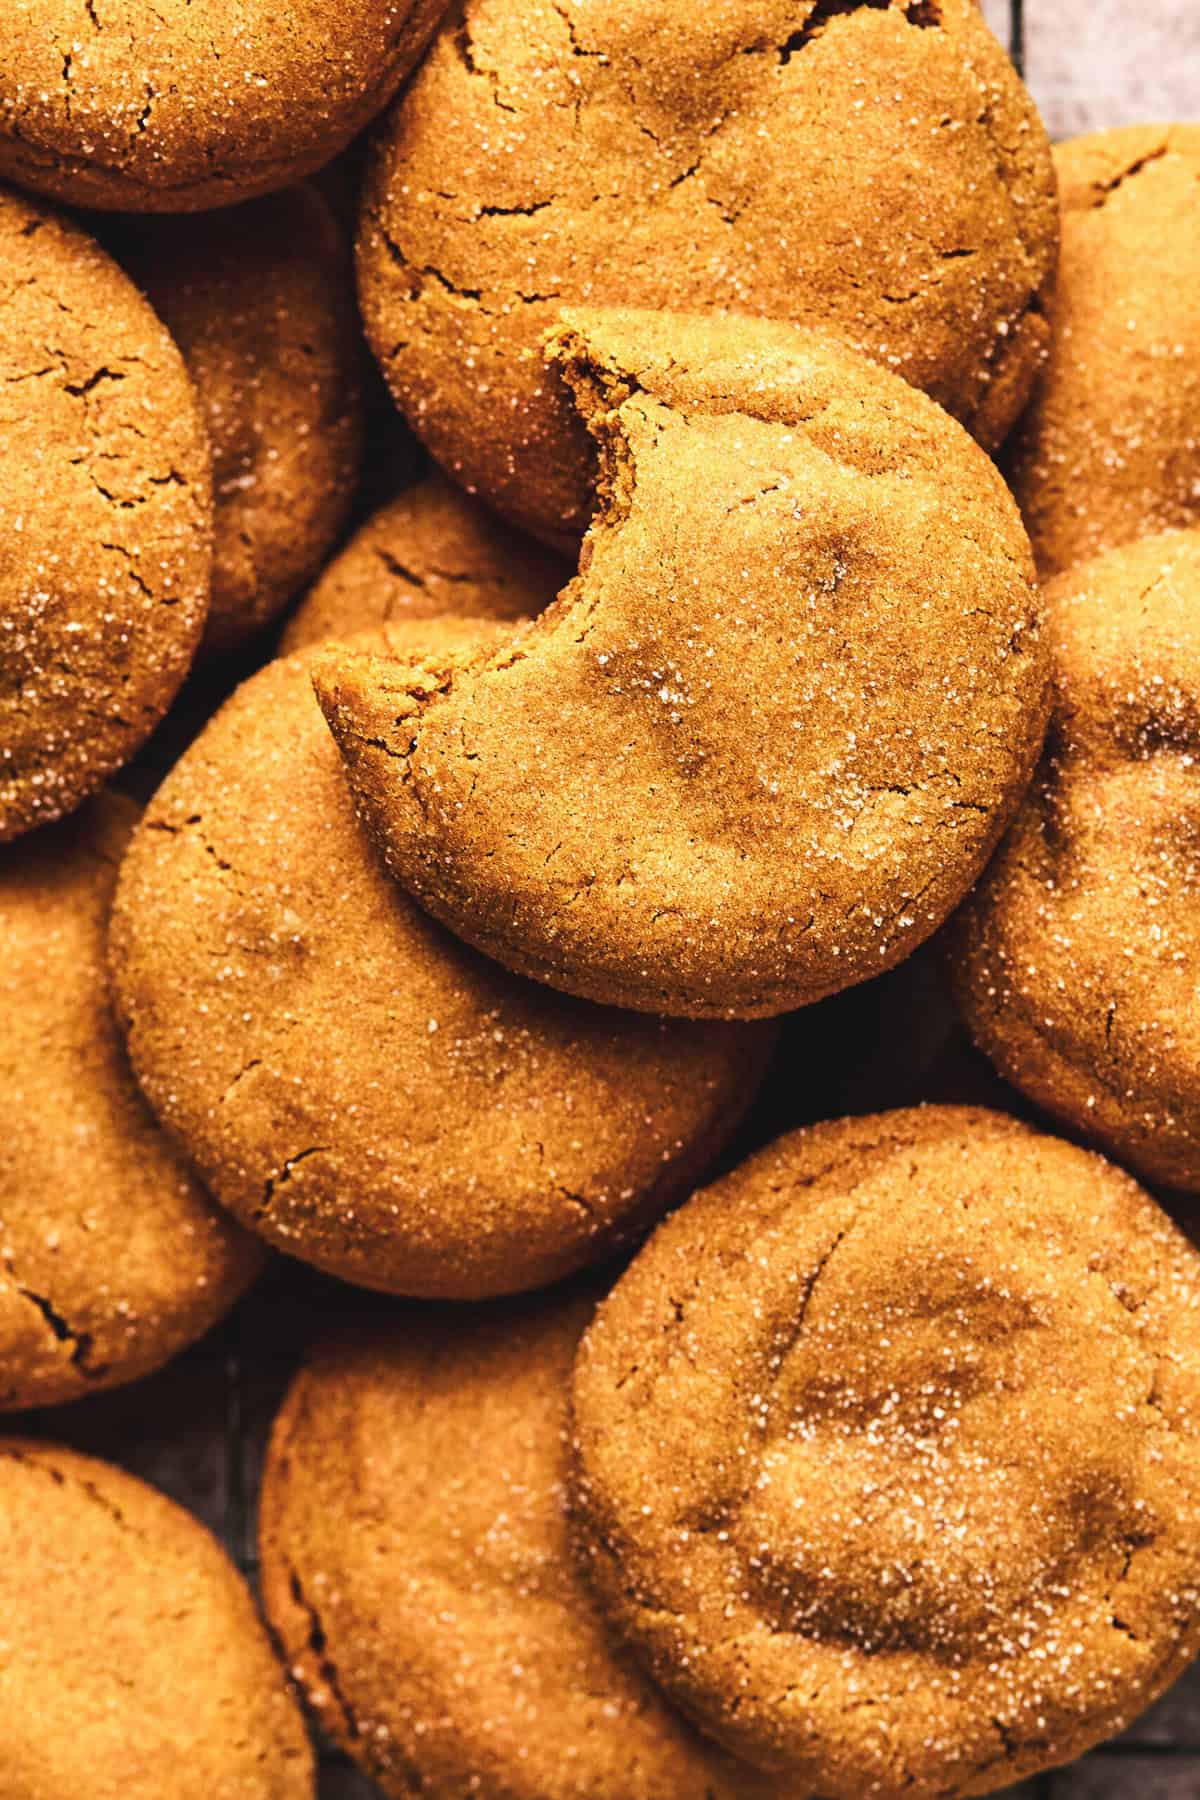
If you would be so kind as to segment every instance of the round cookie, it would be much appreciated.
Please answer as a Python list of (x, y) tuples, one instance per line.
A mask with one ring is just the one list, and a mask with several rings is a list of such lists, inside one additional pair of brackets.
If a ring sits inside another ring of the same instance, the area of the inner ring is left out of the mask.
[(0, 1410), (64, 1401), (147, 1374), (204, 1333), (237, 1299), (261, 1266), (260, 1246), (214, 1207), (185, 1162), (160, 1129), (134, 1082), (108, 1002), (104, 935), (118, 865), (137, 818), (137, 807), (120, 795), (104, 794), (75, 816), (0, 855), (0, 1083), (6, 1096), (7, 1125), (0, 1141)]
[(589, 447), (562, 389), (540, 366), (540, 343), (564, 305), (625, 305), (677, 312), (709, 309), (823, 326), (931, 394), (992, 448), (1022, 409), (1048, 340), (1043, 310), (1055, 267), (1059, 226), (1049, 145), (1030, 99), (970, 0), (725, 0), (699, 8), (669, 0), (468, 0), (450, 12), (418, 73), (380, 129), (365, 193), (359, 248), (360, 293), (369, 338), (399, 406), (441, 464), (504, 513), (541, 535), (579, 537), (588, 521)]
[(1148, 1196), (1112, 1164), (995, 1112), (934, 1107), (831, 1122), (785, 1138), (691, 1201), (658, 1231), (602, 1306), (579, 1351), (573, 1390), (576, 1459), (572, 1498), (585, 1565), (603, 1606), (677, 1703), (735, 1752), (832, 1800), (981, 1796), (1065, 1760), (1124, 1726), (1180, 1673), (1200, 1642), (1200, 1257)]
[(1200, 279), (1200, 126), (1130, 126), (1089, 135), (1056, 148), (1063, 211), (1061, 265), (1052, 311), (1053, 351), (1011, 451), (1011, 477), (1043, 576), (1053, 576), (1103, 550), (1164, 529), (1200, 522), (1200, 311), (1193, 301)]
[(833, 341), (777, 324), (619, 312), (572, 314), (551, 347), (600, 448), (599, 512), (584, 546), (580, 576), (512, 649), (480, 654), (441, 684), (414, 682), (402, 664), (335, 646), (318, 653), (313, 679), (367, 821), (397, 878), (460, 935), (510, 968), (594, 1001), (680, 1016), (750, 1018), (789, 1010), (882, 972), (927, 938), (975, 880), (1023, 792), (1043, 737), (1047, 688), (1031, 559), (1015, 507), (989, 458), (928, 398)]
[(395, 621), (451, 615), (481, 619), (517, 620), (531, 617), (546, 606), (571, 577), (569, 565), (536, 542), (523, 537), (436, 471), (378, 510), (328, 566), (288, 622), (279, 646), (285, 654)]
[(210, 461), (194, 394), (179, 352), (147, 304), (98, 244), (53, 212), (0, 189), (0, 639), (0, 842), (71, 810), (130, 757), (166, 711), (195, 653), (207, 605), (211, 550)]
[(576, 1343), (592, 1311), (588, 1300), (557, 1295), (489, 1310), (470, 1319), (422, 1311), (389, 1328), (324, 1342), (293, 1383), (274, 1429), (261, 1493), (260, 1538), (264, 1604), (284, 1656), (327, 1732), (392, 1796), (447, 1800), (472, 1793), (521, 1800), (782, 1800), (781, 1790), (699, 1738), (613, 1645), (572, 1562), (565, 1509), (567, 1396)]
[(149, 297), (181, 349), (193, 379), (212, 447), (214, 492), (214, 562), (204, 650), (217, 653), (237, 648), (277, 615), (318, 569), (343, 528), (355, 489), (363, 436), (358, 326), (349, 283), (346, 247), (328, 205), (315, 188), (304, 186), (200, 219), (137, 221), (122, 236), (121, 258)]
[(313, 1800), (313, 1758), (303, 1725), (242, 1579), (207, 1531), (162, 1495), (115, 1467), (52, 1444), (0, 1438), (0, 1616), (4, 1620), (0, 1672), (0, 1758), (6, 1794), (27, 1800), (258, 1800)]
[(1200, 752), (1200, 530), (1161, 534), (1109, 552), (1048, 584), (1046, 605), (1056, 693), (1047, 750), (1032, 789), (998, 855), (952, 926), (947, 943), (957, 999), (972, 1035), (1006, 1078), (1068, 1126), (1091, 1137), (1152, 1182), (1200, 1191), (1200, 1021), (1194, 974), (1200, 959), (1200, 925), (1194, 897), (1200, 830), (1195, 768)]
[[(177, 1133), (221, 1203), (279, 1247), (362, 1285), (423, 1296), (475, 1298), (544, 1285), (634, 1239), (695, 1183), (749, 1104), (774, 1034), (624, 1017), (549, 994), (477, 956), (437, 926), (389, 879), (357, 821), (337, 753), (313, 697), (305, 653), (260, 670), (213, 720), (156, 794), (122, 868), (111, 937), (115, 989), (134, 1067), (158, 1115)], [(426, 646), (428, 677), (508, 628), (442, 619), (389, 628), (371, 641), (409, 658)]]
[(286, 10), (259, 0), (6, 0), (0, 19), (0, 172), (25, 186), (77, 205), (147, 212), (182, 212), (229, 205), (285, 186), (327, 164), (386, 103), (423, 49), (446, 0), (321, 0), (290, 0)]

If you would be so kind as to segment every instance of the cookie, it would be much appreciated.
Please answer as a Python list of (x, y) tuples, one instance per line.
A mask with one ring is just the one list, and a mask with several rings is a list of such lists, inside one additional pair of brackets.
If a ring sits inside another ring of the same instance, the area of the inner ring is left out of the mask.
[(85, 1793), (88, 1800), (310, 1800), (314, 1793), (312, 1756), (301, 1720), (243, 1581), (206, 1530), (162, 1495), (113, 1466), (45, 1442), (0, 1438), (0, 1616), (4, 1620), (0, 1675), (0, 1757), (6, 1794), (22, 1800), (58, 1800)]
[(284, 654), (391, 622), (451, 615), (481, 619), (517, 620), (531, 617), (546, 606), (571, 577), (571, 566), (536, 542), (522, 536), (436, 472), (376, 511), (328, 566), (289, 621), (280, 643)]
[[(277, 1246), (358, 1284), (416, 1295), (469, 1299), (540, 1286), (600, 1258), (641, 1232), (695, 1183), (745, 1110), (774, 1039), (770, 1032), (691, 1027), (617, 1015), (550, 994), (483, 960), (432, 923), (387, 875), (357, 822), (336, 750), (312, 695), (307, 654), (268, 665), (235, 695), (173, 771), (151, 804), (122, 868), (111, 937), (115, 990), (136, 1072), (155, 1109), (183, 1142), (222, 1204)], [(431, 670), (509, 629), (475, 621), (438, 620), (388, 628), (371, 642), (412, 657), (425, 645)]]
[(0, 855), (0, 1082), (7, 1097), (7, 1125), (0, 1143), (0, 1410), (61, 1402), (147, 1374), (209, 1329), (248, 1286), (261, 1264), (260, 1246), (215, 1208), (187, 1165), (158, 1126), (131, 1075), (108, 999), (104, 940), (117, 867), (137, 818), (137, 808), (122, 796), (105, 793), (71, 818)]
[(619, 312), (573, 314), (551, 349), (599, 446), (599, 505), (576, 580), (514, 647), (483, 653), (433, 683), (399, 663), (334, 647), (317, 654), (315, 684), (367, 822), (398, 879), (459, 934), (510, 968), (594, 1001), (674, 1015), (751, 1017), (783, 1012), (884, 971), (932, 932), (975, 880), (1023, 791), (1042, 741), (1047, 687), (1031, 559), (1015, 507), (989, 459), (925, 396), (835, 342), (779, 324)]
[(1013, 829), (947, 936), (957, 1001), (972, 1035), (1006, 1078), (1070, 1128), (1087, 1135), (1151, 1181), (1200, 1192), (1200, 1029), (1195, 982), (1200, 936), (1193, 891), (1200, 813), (1195, 794), (1195, 763), (1200, 754), (1200, 530), (1162, 534), (1113, 550), (1050, 583), (1045, 593), (1056, 696), (1046, 755)]
[(930, 1800), (995, 1792), (1120, 1730), (1177, 1676), (1200, 1645), (1200, 1257), (1145, 1192), (1103, 1159), (986, 1110), (933, 1107), (834, 1122), (788, 1136), (694, 1199), (657, 1232), (603, 1305), (581, 1346), (574, 1378), (575, 1463), (572, 1500), (585, 1568), (606, 1611), (674, 1700), (732, 1751), (831, 1800)]
[(1063, 204), (1061, 267), (1053, 307), (1053, 351), (1012, 449), (1011, 475), (1042, 573), (1048, 577), (1115, 546), (1164, 529), (1200, 523), (1200, 313), (1192, 300), (1200, 280), (1200, 126), (1134, 126), (1091, 134), (1058, 147), (1056, 154)]
[(588, 521), (589, 446), (562, 387), (542, 369), (539, 345), (564, 305), (625, 305), (674, 311), (718, 310), (823, 326), (930, 393), (992, 448), (1022, 408), (1048, 340), (1043, 310), (1056, 263), (1058, 222), (1050, 147), (1029, 97), (969, 0), (724, 0), (701, 8), (673, 0), (468, 0), (450, 11), (421, 68), (378, 132), (359, 242), (360, 289), (368, 336), (398, 404), (441, 464), (509, 517), (542, 535), (580, 537)]
[(260, 1538), (264, 1605), (285, 1659), (326, 1731), (397, 1800), (478, 1794), (524, 1800), (782, 1800), (781, 1791), (698, 1737), (610, 1641), (572, 1561), (565, 1508), (567, 1395), (572, 1359), (592, 1306), (586, 1298), (556, 1295), (463, 1317), (421, 1310), (395, 1326), (320, 1343), (293, 1384), (274, 1428), (261, 1497)]
[(181, 212), (226, 206), (285, 186), (327, 164), (386, 103), (419, 55), (444, 7), (444, 0), (359, 0), (349, 9), (338, 0), (293, 0), (285, 12), (261, 0), (88, 0), (6, 0), (0, 20), (0, 172), (28, 187), (77, 205), (147, 212)]
[(0, 189), (0, 599), (0, 842), (71, 810), (130, 757), (167, 709), (195, 653), (207, 606), (211, 550), (210, 461), (194, 394), (180, 355), (154, 313), (115, 264), (84, 232), (44, 207)]
[(354, 494), (363, 441), (359, 339), (344, 242), (328, 206), (315, 187), (303, 186), (201, 219), (134, 221), (118, 238), (122, 260), (151, 300), (179, 345), (192, 375), (212, 447), (215, 509), (212, 591), (203, 647), (211, 653), (235, 650), (275, 617), (317, 571), (341, 532)]

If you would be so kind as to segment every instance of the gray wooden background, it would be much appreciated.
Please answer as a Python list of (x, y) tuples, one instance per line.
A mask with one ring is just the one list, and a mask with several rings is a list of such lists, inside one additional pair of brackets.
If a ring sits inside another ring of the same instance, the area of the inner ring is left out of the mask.
[[(14, 1428), (58, 1437), (123, 1464), (183, 1502), (220, 1535), (251, 1580), (256, 1570), (253, 1543), (254, 1506), (263, 1440), (283, 1387), (315, 1319), (373, 1304), (295, 1268), (279, 1268), (217, 1333), (162, 1374), (132, 1389), (13, 1423)], [(995, 33), (1014, 51), (1055, 138), (1113, 124), (1168, 118), (1200, 118), (1200, 0), (981, 0)], [(1010, 1791), (1008, 1800), (1200, 1800), (1200, 1664), (1122, 1739), (1073, 1766)], [(376, 1800), (377, 1791), (337, 1755), (323, 1751), (321, 1800)]]

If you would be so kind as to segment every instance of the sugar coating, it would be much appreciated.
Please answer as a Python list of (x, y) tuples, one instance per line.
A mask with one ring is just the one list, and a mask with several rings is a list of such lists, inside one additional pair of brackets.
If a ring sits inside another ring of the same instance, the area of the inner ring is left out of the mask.
[[(154, 797), (122, 867), (113, 919), (112, 958), (116, 1000), (139, 1081), (224, 1205), (279, 1247), (363, 1285), (417, 1295), (471, 1299), (541, 1285), (606, 1255), (641, 1232), (694, 1184), (742, 1117), (774, 1041), (771, 1030), (698, 1027), (626, 1017), (553, 995), (486, 962), (432, 923), (387, 875), (356, 818), (339, 759), (311, 691), (307, 654), (262, 669), (209, 724)], [(430, 672), (509, 631), (483, 622), (446, 619), (386, 628), (370, 642), (410, 659), (424, 651)]]
[(711, 309), (823, 325), (934, 396), (991, 447), (1002, 439), (1023, 405), (1048, 340), (1043, 308), (1056, 264), (1058, 223), (1050, 149), (1034, 107), (971, 0), (634, 0), (469, 0), (449, 13), (417, 74), (379, 130), (359, 239), (360, 290), (367, 333), (397, 402), (440, 464), (515, 520), (544, 535), (581, 535), (588, 521), (589, 447), (560, 387), (539, 365), (539, 344), (564, 305), (631, 306), (678, 311)]
[(177, 349), (141, 294), (93, 240), (45, 206), (0, 189), (0, 733), (0, 842), (72, 809), (130, 757), (167, 709), (192, 659), (206, 613), (211, 552), (210, 466), (208, 450), (193, 391)]
[(789, 1790), (739, 1766), (693, 1732), (610, 1639), (571, 1560), (565, 1504), (567, 1391), (577, 1340), (592, 1311), (589, 1298), (554, 1294), (466, 1317), (426, 1312), (382, 1329), (320, 1343), (293, 1384), (274, 1428), (264, 1479), (260, 1524), (263, 1598), (283, 1654), (323, 1726), (395, 1799), (503, 1796), (507, 1800), (786, 1800)]
[(442, 0), (293, 0), (283, 9), (266, 0), (23, 0), (6, 0), (0, 12), (0, 172), (23, 185), (80, 206), (174, 212), (224, 206), (279, 188), (325, 165), (385, 104), (419, 55), (444, 7)]
[(989, 1111), (933, 1107), (824, 1124), (785, 1138), (691, 1201), (660, 1229), (614, 1288), (582, 1343), (575, 1371), (573, 1505), (585, 1567), (604, 1609), (670, 1695), (732, 1750), (832, 1800), (891, 1800), (982, 1795), (1072, 1757), (1126, 1725), (1180, 1673), (1200, 1643), (1200, 1257), (1145, 1192), (1103, 1159)]
[(1055, 149), (1063, 206), (1061, 265), (1051, 311), (1054, 348), (1011, 450), (1011, 476), (1043, 576), (1049, 577), (1116, 545), (1168, 528), (1187, 526), (1200, 520), (1200, 314), (1194, 299), (1200, 279), (1200, 125), (1134, 126), (1090, 134)]
[(599, 506), (576, 580), (520, 640), (429, 686), (395, 662), (332, 647), (317, 654), (313, 678), (368, 824), (397, 878), (455, 931), (510, 968), (586, 998), (640, 1010), (699, 1017), (777, 1014), (882, 972), (931, 934), (978, 875), (1025, 787), (1041, 742), (1048, 696), (1031, 559), (1017, 512), (993, 465), (966, 433), (923, 395), (832, 340), (770, 321), (571, 312), (549, 347), (600, 447)]
[(1045, 758), (1006, 842), (954, 924), (948, 950), (957, 998), (971, 1032), (1003, 1074), (1064, 1124), (1088, 1135), (1151, 1180), (1188, 1191), (1200, 1190), (1200, 1026), (1195, 973), (1200, 960), (1200, 813), (1196, 799), (1196, 768), (1200, 753), (1200, 530), (1156, 535), (1099, 557), (1047, 585), (1047, 634), (1054, 674), (1054, 708)]
[(6, 1792), (26, 1800), (56, 1800), (85, 1792), (91, 1800), (313, 1800), (313, 1758), (304, 1728), (244, 1582), (208, 1532), (178, 1506), (115, 1467), (49, 1443), (0, 1438), (0, 1759)]
[(316, 571), (340, 535), (355, 492), (362, 448), (361, 347), (345, 242), (330, 209), (317, 188), (305, 185), (199, 219), (129, 221), (115, 236), (117, 252), (155, 307), (179, 346), (194, 382), (213, 453), (214, 559), (210, 603), (202, 649), (209, 654), (237, 649), (270, 622)]
[(148, 1374), (206, 1331), (238, 1298), (261, 1266), (259, 1246), (216, 1208), (150, 1112), (130, 1072), (108, 1000), (104, 939), (117, 867), (138, 815), (132, 801), (107, 793), (64, 822), (0, 856), (0, 1078), (6, 1098), (6, 1126), (0, 1141), (0, 1410), (62, 1402)]
[(513, 529), (436, 471), (375, 512), (322, 573), (289, 620), (279, 645), (283, 654), (393, 622), (450, 615), (481, 619), (525, 620), (543, 609), (568, 582), (573, 569), (564, 559)]

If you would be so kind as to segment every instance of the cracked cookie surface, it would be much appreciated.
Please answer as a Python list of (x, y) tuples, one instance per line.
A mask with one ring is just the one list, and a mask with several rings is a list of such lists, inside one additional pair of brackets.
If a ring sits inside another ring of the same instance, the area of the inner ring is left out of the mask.
[(575, 1363), (573, 1503), (580, 1554), (601, 1604), (672, 1698), (731, 1749), (834, 1800), (931, 1800), (988, 1793), (1073, 1756), (1125, 1726), (1181, 1672), (1200, 1642), (1200, 1257), (1145, 1192), (1102, 1158), (985, 1110), (936, 1106), (820, 1125), (785, 1138), (691, 1201), (655, 1234), (599, 1309)]
[(114, 235), (114, 248), (169, 328), (189, 366), (213, 455), (214, 547), (211, 596), (201, 651), (218, 654), (238, 648), (270, 622), (319, 568), (344, 526), (357, 481), (362, 447), (361, 342), (351, 293), (348, 250), (327, 202), (315, 187), (303, 186), (199, 219), (125, 221)]
[(217, 1209), (151, 1114), (134, 1081), (108, 1001), (104, 940), (118, 863), (138, 816), (132, 801), (106, 793), (68, 820), (0, 854), (0, 1079), (7, 1101), (7, 1123), (0, 1141), (0, 1411), (57, 1403), (146, 1375), (204, 1333), (238, 1298), (260, 1268), (260, 1246)]
[(305, 1729), (243, 1580), (209, 1533), (183, 1510), (118, 1468), (47, 1442), (0, 1437), (0, 1757), (5, 1793), (26, 1800), (60, 1800), (75, 1793), (91, 1800), (314, 1800), (313, 1763)]
[(392, 1327), (325, 1341), (294, 1381), (277, 1420), (265, 1469), (260, 1529), (264, 1604), (288, 1662), (327, 1731), (397, 1800), (475, 1794), (527, 1800), (784, 1800), (784, 1791), (701, 1739), (612, 1644), (571, 1559), (566, 1512), (568, 1386), (577, 1341), (592, 1311), (590, 1298), (559, 1293), (465, 1318), (426, 1308)]
[(948, 933), (948, 955), (958, 1002), (973, 1037), (1007, 1079), (1071, 1128), (1090, 1137), (1152, 1181), (1194, 1192), (1200, 1190), (1200, 1022), (1195, 978), (1200, 959), (1200, 806), (1196, 793), (1196, 762), (1200, 755), (1200, 530), (1160, 534), (1107, 553), (1058, 578), (1046, 588), (1047, 635), (1054, 674), (1054, 703), (1045, 756), (1012, 830)]
[[(646, 1229), (702, 1175), (748, 1104), (775, 1037), (771, 1031), (689, 1026), (616, 1014), (554, 995), (487, 962), (433, 923), (389, 877), (357, 821), (339, 757), (313, 696), (304, 652), (260, 670), (215, 717), (155, 795), (122, 867), (111, 936), (116, 999), (140, 1083), (224, 1205), (279, 1247), (367, 1287), (466, 1299), (536, 1287), (601, 1258)], [(386, 629), (372, 641), (395, 656), (424, 657), (422, 679), (436, 685), (455, 664), (510, 628), (445, 618)]]
[(573, 570), (565, 560), (512, 528), (436, 471), (378, 509), (322, 573), (286, 625), (279, 648), (285, 654), (390, 623), (449, 615), (480, 619), (523, 620), (544, 609), (568, 581)]
[(130, 757), (166, 711), (194, 655), (207, 608), (211, 552), (210, 458), (191, 383), (175, 345), (140, 294), (96, 243), (53, 211), (0, 188), (0, 723), (0, 841), (69, 811)]
[(1084, 136), (1055, 148), (1063, 211), (1061, 265), (1051, 309), (1053, 349), (1010, 451), (1011, 476), (1042, 574), (1050, 577), (1107, 549), (1162, 530), (1200, 522), (1200, 311), (1194, 299), (1200, 284), (1200, 125), (1133, 126)]
[(313, 677), (367, 822), (398, 879), (457, 933), (510, 968), (594, 1001), (672, 1015), (753, 1017), (786, 1011), (884, 971), (935, 930), (980, 872), (1032, 773), (1045, 723), (1046, 673), (1029, 547), (1011, 496), (979, 447), (926, 397), (833, 341), (775, 323), (580, 311), (551, 344), (600, 448), (599, 511), (584, 547), (579, 578), (513, 645), (468, 662), (442, 687), (414, 688), (400, 662), (332, 647), (316, 654)]
[(588, 520), (589, 446), (560, 387), (540, 365), (539, 346), (563, 305), (628, 305), (681, 312), (710, 309), (824, 326), (934, 396), (992, 448), (1021, 410), (1048, 340), (1042, 310), (1057, 256), (1057, 211), (1049, 146), (1034, 108), (971, 0), (711, 0), (701, 8), (655, 0), (470, 0), (451, 9), (418, 73), (379, 130), (359, 241), (360, 291), (369, 338), (399, 406), (443, 466), (513, 519), (542, 534), (581, 536)]
[(291, 0), (285, 9), (261, 0), (37, 0), (6, 0), (0, 15), (0, 172), (26, 187), (79, 206), (172, 212), (226, 206), (287, 185), (327, 164), (384, 105), (417, 59), (445, 5), (438, 0)]

